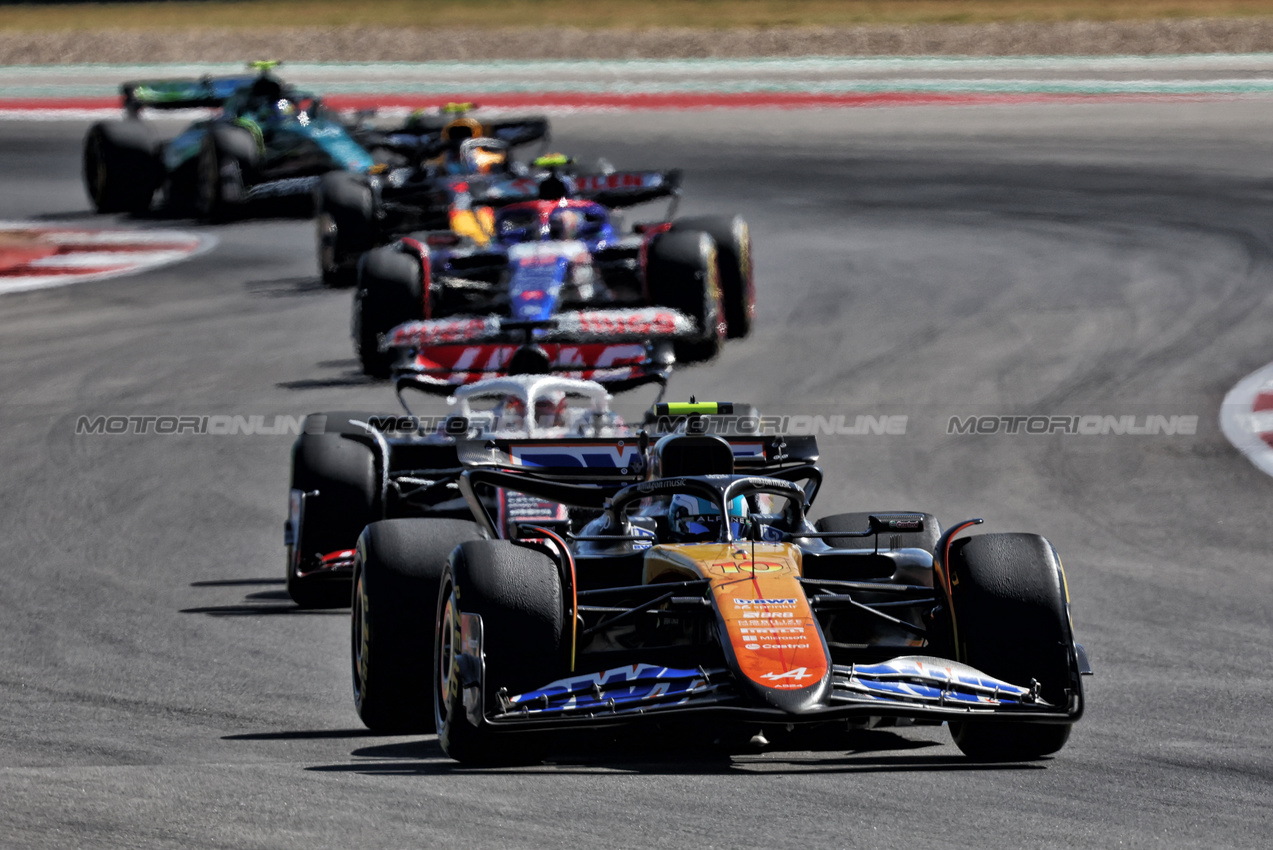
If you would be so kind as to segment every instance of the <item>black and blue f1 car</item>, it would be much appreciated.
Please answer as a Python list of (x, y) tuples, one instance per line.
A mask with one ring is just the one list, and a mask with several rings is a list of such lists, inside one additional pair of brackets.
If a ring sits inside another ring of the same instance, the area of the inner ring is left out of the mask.
[[(537, 761), (556, 734), (647, 723), (709, 725), (713, 736), (779, 742), (786, 730), (889, 722), (948, 723), (958, 748), (975, 759), (1033, 759), (1060, 751), (1084, 709), (1082, 674), (1090, 672), (1085, 653), (1073, 637), (1065, 575), (1054, 546), (1037, 534), (960, 535), (982, 520), (961, 521), (942, 532), (933, 516), (917, 512), (873, 512), (806, 518), (822, 480), (814, 438), (701, 433), (699, 414), (727, 412), (721, 406), (664, 405), (655, 412), (674, 423), (667, 434), (494, 437), (459, 443), (453, 483), (473, 525), (458, 535), (454, 519), (402, 519), (372, 523), (361, 534), (353, 557), (352, 666), (356, 707), (370, 729), (389, 732), (436, 730), (444, 751), (463, 763)], [(538, 508), (522, 515), (499, 507), (524, 501)]]

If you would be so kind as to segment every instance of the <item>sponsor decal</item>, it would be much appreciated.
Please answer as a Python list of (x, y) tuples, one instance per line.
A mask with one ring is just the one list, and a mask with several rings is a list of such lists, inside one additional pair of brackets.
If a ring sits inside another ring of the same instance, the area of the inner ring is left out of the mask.
[(677, 704), (685, 702), (707, 684), (700, 670), (684, 670), (637, 663), (629, 667), (617, 668), (598, 673), (580, 675), (556, 681), (536, 690), (510, 698), (509, 704), (530, 714), (548, 714), (592, 708), (623, 708), (657, 701), (663, 704)]
[(510, 448), (510, 455), (515, 465), (536, 468), (584, 468), (617, 469), (625, 472), (637, 464), (640, 456), (638, 446), (621, 442), (614, 444), (586, 444), (552, 443), (539, 445), (531, 444), (513, 444)]
[(313, 192), (320, 181), (320, 177), (299, 177), (297, 178), (288, 178), (255, 185), (249, 188), (246, 193), (247, 198), (252, 200), (277, 197), (283, 197), (307, 194)]
[(827, 657), (819, 635), (817, 623), (799, 585), (799, 573), (788, 546), (770, 544), (756, 551), (757, 561), (724, 561), (734, 553), (723, 546), (701, 562), (712, 586), (718, 609), (741, 674), (760, 686), (781, 691), (806, 688), (822, 679), (827, 671)]
[(657, 173), (614, 172), (609, 174), (593, 175), (584, 175), (576, 178), (576, 189), (581, 192), (589, 192), (627, 188), (657, 187), (662, 182), (661, 175)]
[(665, 479), (643, 482), (637, 485), (638, 492), (647, 493), (659, 492), (666, 490), (676, 490), (684, 488), (686, 485), (685, 479), (681, 478)]
[(813, 678), (813, 674), (809, 673), (805, 667), (798, 667), (782, 673), (767, 673), (762, 675), (761, 678), (772, 681), (776, 681), (786, 679), (792, 679), (798, 681), (809, 678)]
[(727, 563), (713, 563), (712, 567), (727, 575), (734, 575), (745, 572), (749, 574), (756, 573), (771, 573), (780, 572), (788, 568), (783, 564), (760, 562), (748, 562), (743, 564)]

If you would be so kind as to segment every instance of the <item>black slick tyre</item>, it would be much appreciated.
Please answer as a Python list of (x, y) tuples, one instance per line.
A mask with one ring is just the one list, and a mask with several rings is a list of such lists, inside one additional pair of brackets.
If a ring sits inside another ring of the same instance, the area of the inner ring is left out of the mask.
[(332, 574), (317, 570), (319, 557), (330, 553), (352, 548), (366, 525), (378, 518), (380, 497), (375, 454), (366, 443), (335, 433), (302, 433), (293, 446), (291, 490), (314, 494), (305, 497), (298, 528), (293, 529), (293, 551), (289, 553), (286, 576), (289, 595), (302, 608), (342, 607), (350, 603), (350, 586), (348, 574)]
[[(505, 764), (541, 761), (548, 742), (541, 734), (493, 730), (483, 719), (497, 708), (499, 692), (516, 695), (547, 684), (565, 674), (562, 649), (564, 611), (560, 578), (555, 562), (544, 553), (508, 542), (483, 540), (463, 544), (454, 551), (443, 577), (438, 602), (433, 674), (435, 723), (442, 748), (452, 759), (469, 764)], [(461, 637), (463, 614), (480, 616), (484, 664), (477, 667), (463, 651)], [(471, 704), (477, 695), (482, 698), (479, 722), (475, 724), (465, 703), (466, 690)]]
[(700, 231), (661, 234), (652, 242), (647, 259), (647, 287), (651, 303), (680, 311), (694, 320), (697, 330), (695, 338), (675, 341), (674, 349), (678, 362), (695, 363), (709, 361), (718, 354), (725, 331), (721, 308), (721, 297), (715, 243), (709, 235)]
[(83, 177), (88, 195), (96, 211), (100, 213), (127, 212), (137, 214), (149, 211), (155, 192), (163, 181), (162, 165), (159, 160), (160, 145), (152, 125), (139, 120), (97, 122), (86, 134), (83, 155)]
[[(920, 548), (932, 554), (941, 535), (940, 525), (934, 515), (923, 513), (924, 530), (920, 532), (902, 532), (879, 536), (878, 546), (881, 550), (905, 548)], [(869, 526), (869, 515), (883, 513), (899, 513), (922, 514), (917, 511), (894, 511), (882, 512), (876, 511), (833, 515), (821, 518), (815, 522), (815, 528), (821, 532), (834, 532), (838, 531), (855, 532), (865, 531)], [(823, 538), (826, 544), (835, 548), (874, 548), (877, 544), (874, 536), (865, 537)]]
[(198, 156), (196, 208), (200, 217), (213, 221), (225, 221), (240, 216), (247, 201), (246, 187), (249, 183), (260, 154), (258, 143), (252, 133), (241, 127), (214, 123), (206, 130)]
[(394, 351), (383, 352), (379, 350), (380, 336), (400, 324), (424, 318), (424, 296), (420, 260), (392, 246), (374, 249), (364, 254), (358, 265), (358, 281), (353, 303), (352, 332), (356, 352), (365, 374), (379, 378), (388, 378), (397, 355)]
[(356, 283), (356, 269), (358, 257), (372, 248), (375, 240), (375, 222), (371, 187), (358, 175), (343, 171), (333, 171), (323, 175), (315, 195), (318, 259), (323, 282), (326, 286), (345, 287)]
[[(1040, 696), (1059, 711), (1066, 710), (1071, 696), (1081, 685), (1070, 661), (1073, 643), (1062, 567), (1050, 542), (1036, 534), (1014, 533), (979, 535), (953, 541), (947, 565), (951, 576), (952, 632), (958, 660), (999, 679), (1026, 687), (1037, 681)], [(1059, 752), (1068, 739), (1072, 724), (967, 721), (949, 723), (955, 743), (969, 757), (984, 761), (1029, 760)]]
[(442, 576), (450, 551), (464, 541), (479, 539), (477, 524), (456, 519), (386, 519), (369, 525), (359, 537), (354, 570), (351, 617), (351, 664), (355, 707), (363, 723), (374, 732), (386, 734), (431, 733), (434, 727), (432, 672), (435, 610)]
[(673, 223), (672, 232), (702, 231), (711, 236), (715, 244), (724, 317), (727, 327), (727, 339), (745, 338), (751, 330), (755, 306), (755, 297), (751, 239), (748, 225), (740, 215), (729, 216), (703, 216), (680, 219)]

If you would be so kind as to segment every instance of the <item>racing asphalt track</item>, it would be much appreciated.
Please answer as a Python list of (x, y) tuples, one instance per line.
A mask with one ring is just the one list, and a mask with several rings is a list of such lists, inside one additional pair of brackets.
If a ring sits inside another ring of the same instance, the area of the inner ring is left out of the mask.
[[(289, 436), (75, 436), (80, 414), (298, 414), (321, 408), (392, 408), (390, 391), (357, 378), (346, 332), (349, 295), (317, 285), (310, 223), (283, 219), (216, 227), (218, 248), (187, 263), (133, 277), (0, 298), (0, 707), (0, 845), (19, 847), (446, 847), (1263, 846), (1273, 822), (1273, 752), (1268, 725), (1273, 678), (1271, 482), (1225, 442), (1215, 420), (1221, 397), (1237, 380), (1273, 357), (1273, 102), (1236, 102), (565, 116), (554, 125), (559, 147), (633, 166), (682, 165), (688, 174), (686, 211), (740, 210), (754, 227), (759, 285), (758, 331), (711, 365), (678, 374), (672, 394), (755, 401), (766, 412), (908, 416), (906, 435), (824, 438), (828, 483), (814, 511), (921, 508), (948, 522), (984, 515), (987, 531), (1038, 530), (1054, 541), (1067, 565), (1076, 629), (1098, 673), (1087, 681), (1088, 714), (1057, 758), (1027, 765), (975, 766), (963, 760), (940, 727), (828, 737), (818, 750), (721, 757), (640, 742), (604, 756), (578, 745), (541, 767), (499, 771), (457, 769), (430, 738), (373, 738), (360, 729), (348, 694), (346, 613), (298, 613), (281, 585)], [(76, 166), (83, 123), (0, 123), (0, 219), (87, 217)], [(1195, 436), (946, 435), (951, 415), (1198, 415)]]

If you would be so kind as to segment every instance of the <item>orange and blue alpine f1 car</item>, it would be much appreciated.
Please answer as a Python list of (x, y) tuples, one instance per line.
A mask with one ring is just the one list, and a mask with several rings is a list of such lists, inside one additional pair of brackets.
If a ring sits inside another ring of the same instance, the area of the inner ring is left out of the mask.
[[(440, 552), (435, 519), (370, 524), (359, 540), (354, 564), (353, 671), (359, 711), (371, 728), (428, 729), (430, 713), (444, 751), (463, 763), (515, 762), (542, 758), (551, 733), (655, 722), (731, 725), (760, 741), (798, 725), (890, 722), (948, 723), (959, 749), (977, 759), (1032, 759), (1060, 751), (1084, 709), (1081, 675), (1091, 670), (1073, 637), (1064, 572), (1053, 545), (1037, 534), (959, 535), (981, 520), (961, 522), (942, 532), (929, 514), (889, 512), (833, 515), (812, 524), (806, 516), (822, 481), (814, 438), (706, 433), (703, 423), (730, 410), (719, 405), (657, 405), (651, 421), (671, 433), (546, 439), (486, 439), (461, 446), (458, 485), (481, 535)], [(501, 509), (513, 497), (556, 508), (523, 516)]]

